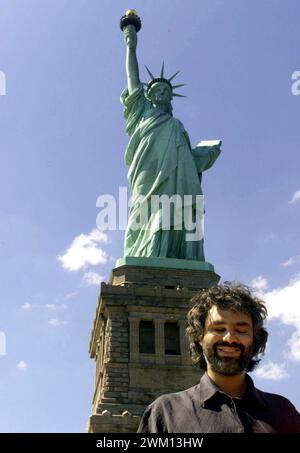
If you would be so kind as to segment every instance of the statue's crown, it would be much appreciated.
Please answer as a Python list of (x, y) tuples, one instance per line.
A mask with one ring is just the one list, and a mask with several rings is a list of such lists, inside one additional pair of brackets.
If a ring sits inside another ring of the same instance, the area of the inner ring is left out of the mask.
[(164, 62), (163, 62), (160, 75), (159, 77), (155, 77), (148, 68), (146, 65), (146, 69), (151, 78), (151, 79), (147, 85), (147, 92), (149, 93), (151, 90), (152, 86), (156, 83), (165, 83), (169, 86), (172, 91), (172, 95), (176, 97), (186, 97), (186, 96), (179, 94), (173, 92), (173, 90), (180, 87), (185, 85), (186, 84), (172, 85), (171, 82), (176, 76), (180, 71), (178, 71), (173, 75), (169, 78), (165, 78), (164, 75)]

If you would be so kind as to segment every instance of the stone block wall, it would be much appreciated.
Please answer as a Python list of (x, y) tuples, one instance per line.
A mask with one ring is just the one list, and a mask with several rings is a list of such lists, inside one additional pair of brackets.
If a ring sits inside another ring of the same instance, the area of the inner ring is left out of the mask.
[[(170, 269), (172, 275), (169, 279), (176, 283), (175, 285), (162, 285), (161, 278), (157, 277), (159, 284), (149, 284), (149, 274), (155, 277), (155, 271), (144, 268), (139, 270), (139, 282), (127, 282), (128, 272), (122, 273), (118, 268), (116, 280), (113, 274), (109, 284), (102, 283), (90, 344), (90, 355), (96, 362), (96, 370), (95, 389), (93, 401), (93, 413), (89, 421), (87, 431), (92, 432), (135, 432), (145, 407), (161, 394), (179, 391), (192, 386), (200, 381), (200, 370), (193, 366), (190, 360), (188, 343), (185, 334), (187, 312), (190, 307), (190, 299), (195, 293), (195, 284), (198, 289), (206, 287), (210, 277), (212, 285), (219, 277), (211, 272), (203, 278), (203, 271), (199, 271), (197, 285), (195, 281), (196, 271), (189, 271)], [(153, 354), (140, 353), (139, 325), (141, 321), (152, 321), (154, 326), (155, 350)], [(174, 355), (165, 354), (165, 341), (164, 326), (167, 321), (178, 324), (180, 344), (180, 354)], [(186, 284), (191, 280), (190, 289)], [(134, 275), (138, 272), (135, 268)]]

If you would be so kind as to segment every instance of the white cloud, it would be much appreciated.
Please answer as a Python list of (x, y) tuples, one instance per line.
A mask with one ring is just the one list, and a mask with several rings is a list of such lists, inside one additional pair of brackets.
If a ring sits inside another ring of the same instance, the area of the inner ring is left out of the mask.
[(58, 311), (67, 309), (67, 305), (65, 304), (55, 305), (57, 304), (45, 304), (45, 307), (48, 309), (55, 310), (53, 311)]
[(287, 357), (294, 361), (300, 362), (300, 329), (294, 332), (292, 336), (287, 343), (290, 348), (290, 349), (289, 353)]
[(284, 262), (280, 263), (281, 266), (286, 267), (287, 267), (300, 262), (300, 255), (296, 255), (298, 256), (291, 257), (287, 260)]
[(66, 324), (66, 321), (61, 321), (57, 319), (50, 319), (49, 322), (50, 325), (55, 327), (59, 327)]
[(289, 200), (289, 204), (293, 204), (297, 202), (298, 201), (300, 201), (300, 190), (299, 190), (295, 192), (292, 197), (290, 201)]
[(287, 260), (281, 263), (280, 262), (280, 266), (287, 267), (294, 264), (295, 263), (295, 259), (296, 258), (292, 257)]
[(60, 304), (49, 303), (45, 304), (36, 304), (34, 305), (27, 302), (25, 302), (21, 307), (21, 309), (25, 311), (38, 310), (47, 310), (60, 311), (65, 310), (68, 308), (67, 304), (64, 303)]
[(261, 290), (260, 291), (268, 288), (268, 283), (267, 279), (262, 276), (259, 276), (257, 277), (251, 281), (250, 285), (253, 289), (257, 290)]
[(295, 278), (290, 281), (287, 286), (270, 291), (263, 294), (263, 297), (266, 302), (269, 314), (268, 319), (281, 321), (283, 324), (294, 327), (295, 331), (292, 336), (288, 341), (287, 344), (289, 348), (288, 352), (286, 356), (293, 361), (300, 362), (300, 273)]
[(258, 378), (271, 380), (278, 381), (288, 377), (288, 374), (285, 369), (285, 364), (277, 364), (271, 361), (270, 362), (266, 364), (259, 367), (255, 372), (255, 373)]
[(64, 297), (65, 300), (68, 300), (77, 296), (78, 294), (78, 292), (69, 292), (71, 293), (67, 293)]
[(82, 278), (82, 283), (89, 286), (94, 285), (99, 285), (101, 281), (104, 281), (104, 277), (99, 274), (95, 272), (89, 271), (84, 274)]
[(28, 368), (28, 364), (24, 361), (23, 360), (21, 361), (17, 364), (17, 368), (22, 371), (24, 371)]
[(62, 255), (58, 255), (57, 259), (62, 263), (62, 267), (70, 271), (76, 271), (89, 265), (105, 264), (108, 259), (106, 252), (98, 245), (101, 243), (107, 243), (108, 239), (107, 235), (97, 229), (93, 229), (89, 234), (81, 234), (74, 239), (66, 252)]

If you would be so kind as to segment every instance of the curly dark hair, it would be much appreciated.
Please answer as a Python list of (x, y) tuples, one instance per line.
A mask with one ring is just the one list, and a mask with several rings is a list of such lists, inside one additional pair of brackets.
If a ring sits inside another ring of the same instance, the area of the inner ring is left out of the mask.
[(202, 347), (199, 342), (203, 339), (205, 322), (209, 311), (214, 305), (222, 309), (234, 311), (251, 315), (253, 326), (253, 338), (252, 357), (246, 369), (247, 372), (252, 371), (258, 364), (260, 360), (257, 356), (264, 353), (268, 337), (268, 333), (262, 325), (267, 316), (267, 310), (264, 302), (254, 295), (248, 287), (240, 283), (233, 283), (225, 282), (224, 284), (216, 285), (210, 288), (202, 290), (191, 299), (192, 307), (188, 313), (188, 326), (186, 330), (186, 334), (189, 341), (192, 361), (203, 370), (207, 370), (207, 365), (203, 353)]

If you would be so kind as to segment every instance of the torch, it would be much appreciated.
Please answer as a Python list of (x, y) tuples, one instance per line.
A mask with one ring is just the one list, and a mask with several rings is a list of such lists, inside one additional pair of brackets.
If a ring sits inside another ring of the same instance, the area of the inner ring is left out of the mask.
[(137, 11), (133, 9), (131, 9), (126, 11), (125, 15), (122, 16), (120, 20), (120, 27), (123, 32), (123, 30), (124, 28), (129, 25), (134, 25), (135, 28), (137, 33), (141, 28), (141, 20), (137, 13)]

